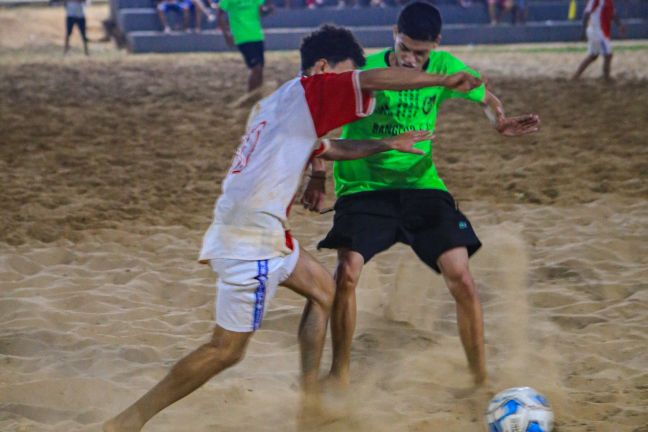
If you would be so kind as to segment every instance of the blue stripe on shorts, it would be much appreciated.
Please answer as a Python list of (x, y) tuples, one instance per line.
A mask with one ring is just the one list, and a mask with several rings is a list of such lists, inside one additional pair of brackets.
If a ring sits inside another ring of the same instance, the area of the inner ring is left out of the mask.
[(259, 282), (255, 294), (255, 307), (253, 313), (253, 330), (257, 330), (260, 326), (263, 318), (266, 290), (266, 283), (268, 279), (268, 260), (257, 260), (258, 271), (257, 276), (254, 278)]

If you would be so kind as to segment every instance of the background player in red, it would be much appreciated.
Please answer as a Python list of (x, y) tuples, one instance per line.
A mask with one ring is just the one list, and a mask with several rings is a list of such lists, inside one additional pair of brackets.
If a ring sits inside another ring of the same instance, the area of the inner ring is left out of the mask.
[(587, 36), (588, 46), (588, 55), (580, 64), (572, 79), (578, 79), (587, 68), (591, 64), (597, 59), (599, 55), (603, 55), (603, 76), (606, 81), (611, 80), (611, 63), (612, 59), (611, 28), (613, 21), (619, 27), (619, 31), (622, 36), (625, 32), (625, 28), (618, 16), (616, 15), (613, 0), (589, 0), (586, 6), (583, 17), (582, 40)]

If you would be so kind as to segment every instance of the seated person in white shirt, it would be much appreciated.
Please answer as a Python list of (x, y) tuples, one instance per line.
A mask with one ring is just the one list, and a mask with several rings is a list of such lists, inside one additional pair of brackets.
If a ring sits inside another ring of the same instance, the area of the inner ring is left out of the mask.
[(374, 107), (373, 90), (402, 90), (433, 86), (442, 86), (465, 92), (481, 84), (479, 79), (464, 73), (448, 76), (434, 75), (404, 68), (376, 69), (362, 72), (353, 70), (365, 63), (363, 50), (349, 30), (327, 25), (306, 37), (300, 48), (303, 76), (289, 81), (260, 102), (248, 125), (215, 207), (213, 222), (204, 238), (199, 261), (209, 264), (219, 276), (215, 324), (211, 340), (176, 363), (166, 377), (135, 403), (103, 426), (105, 432), (138, 431), (158, 412), (197, 389), (214, 376), (242, 359), (250, 338), (261, 324), (267, 303), (280, 285), (305, 297), (306, 302), (298, 333), (301, 355), (302, 419), (308, 420), (318, 409), (319, 392), (318, 375), (335, 285), (331, 274), (291, 236), (288, 225), (288, 212), (301, 181), (304, 168), (314, 156), (331, 160), (354, 159), (389, 150), (421, 154), (414, 146), (419, 141), (430, 139), (429, 133), (416, 131), (378, 141), (318, 140), (328, 132), (371, 113)]

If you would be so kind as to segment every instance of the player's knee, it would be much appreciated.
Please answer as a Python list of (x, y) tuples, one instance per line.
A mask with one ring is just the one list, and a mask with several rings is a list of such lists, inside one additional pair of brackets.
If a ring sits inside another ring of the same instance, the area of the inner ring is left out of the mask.
[(362, 268), (362, 264), (350, 259), (340, 260), (338, 265), (336, 274), (337, 294), (339, 295), (343, 295), (354, 292), (356, 286), (359, 280)]
[(469, 271), (465, 270), (457, 273), (448, 278), (450, 283), (450, 291), (455, 300), (459, 303), (472, 303), (478, 299), (478, 292), (473, 279)]
[(321, 281), (320, 294), (318, 301), (321, 307), (327, 311), (331, 309), (334, 301), (335, 293), (335, 283), (331, 276), (327, 273), (326, 277)]
[(354, 292), (356, 287), (359, 280), (359, 274), (345, 271), (341, 271), (338, 268), (338, 272), (336, 275), (336, 295), (346, 295), (350, 294)]
[(335, 292), (335, 286), (334, 281), (330, 273), (325, 268), (318, 264), (313, 268), (311, 270), (310, 278), (312, 287), (315, 288), (306, 296), (310, 301), (314, 302), (323, 309), (328, 312), (332, 308)]
[(203, 346), (206, 349), (212, 362), (219, 363), (224, 367), (230, 367), (241, 361), (245, 354), (246, 345), (244, 344), (235, 343), (227, 338), (219, 337), (215, 335), (210, 342)]

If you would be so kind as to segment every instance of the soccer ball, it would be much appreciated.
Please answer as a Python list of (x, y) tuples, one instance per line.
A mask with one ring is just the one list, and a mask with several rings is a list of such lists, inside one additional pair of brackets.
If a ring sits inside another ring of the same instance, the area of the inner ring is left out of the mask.
[(528, 387), (517, 387), (504, 390), (493, 397), (486, 411), (486, 420), (488, 432), (550, 432), (553, 428), (553, 413), (546, 399), (532, 388)]

